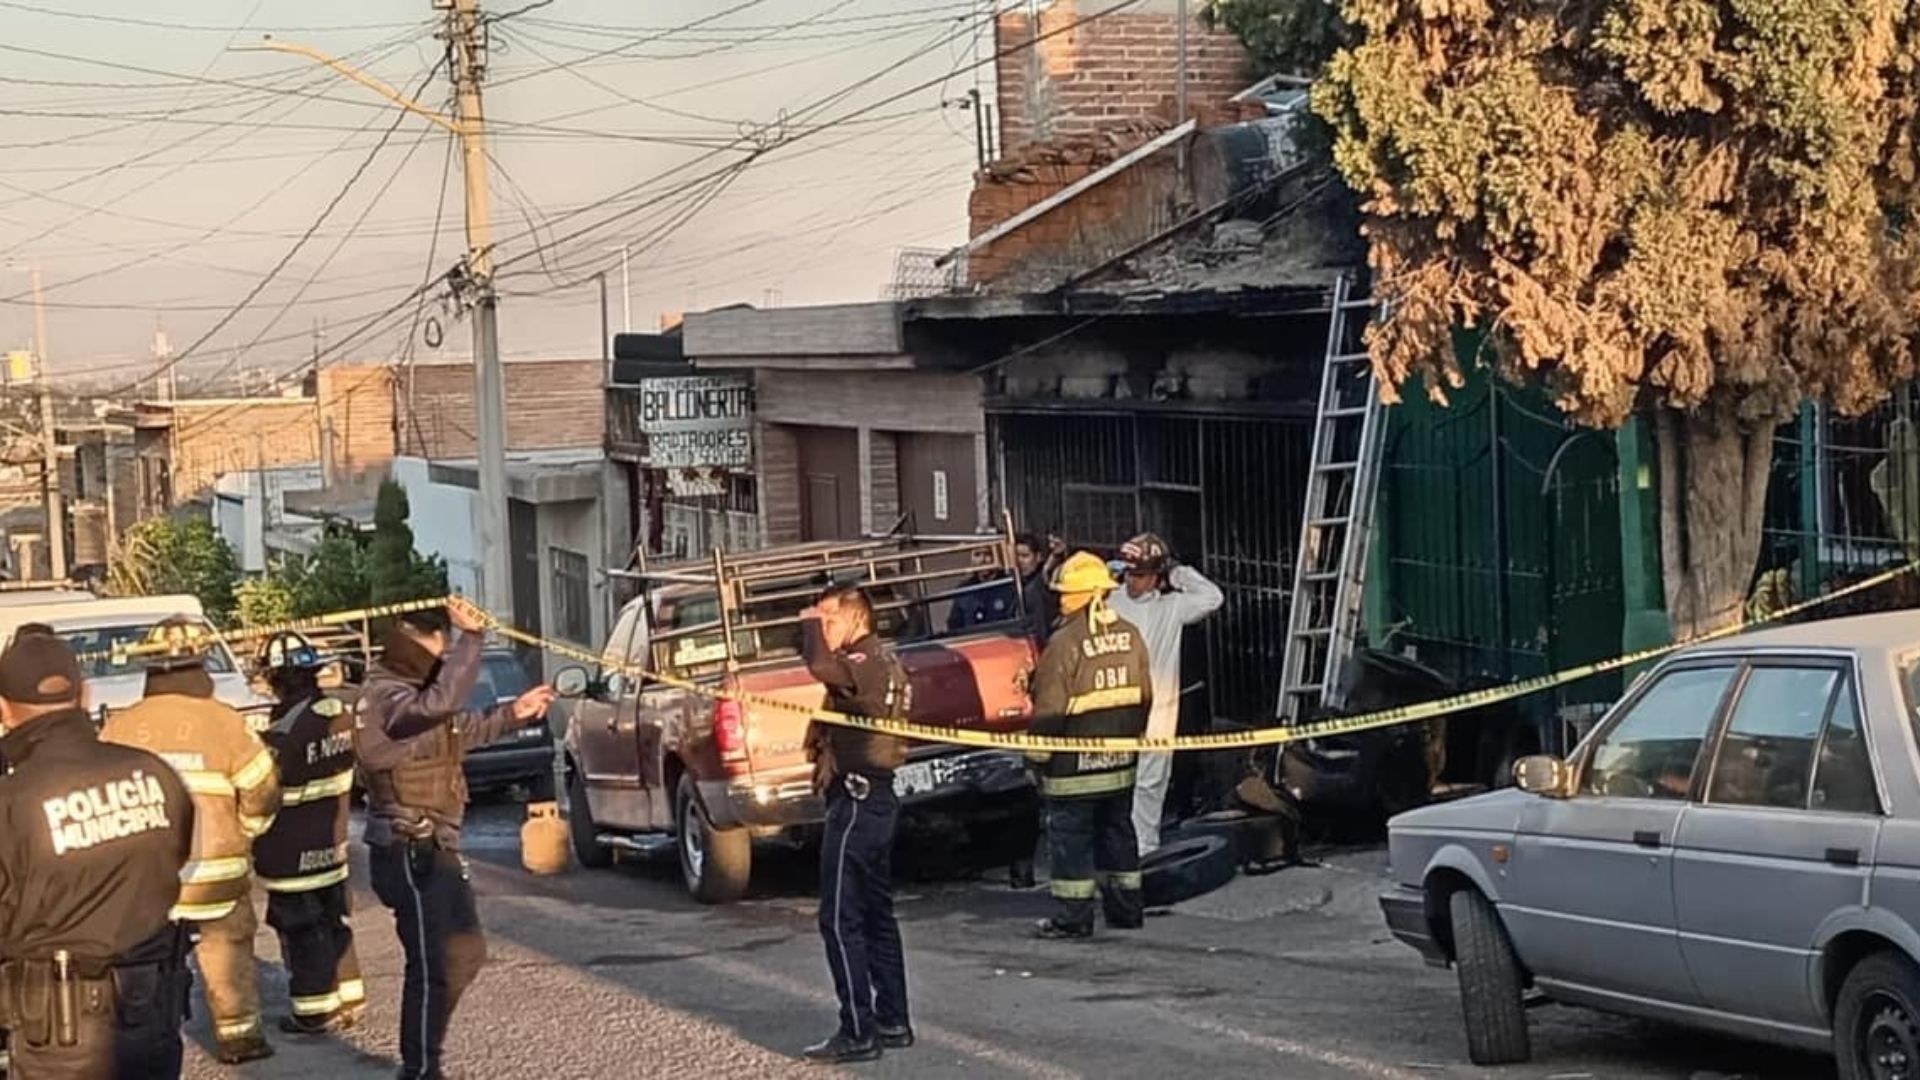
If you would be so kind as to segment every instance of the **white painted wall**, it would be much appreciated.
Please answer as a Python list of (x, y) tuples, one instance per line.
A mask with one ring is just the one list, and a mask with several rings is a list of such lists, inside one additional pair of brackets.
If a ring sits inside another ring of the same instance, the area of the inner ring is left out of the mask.
[(416, 550), (425, 555), (436, 555), (447, 563), (450, 588), (469, 596), (481, 595), (481, 560), (478, 548), (478, 493), (465, 487), (430, 482), (428, 463), (424, 459), (404, 456), (393, 459), (390, 476), (407, 491), (410, 510), (409, 523), (414, 535)]
[[(214, 499), (213, 526), (234, 551), (241, 570), (246, 573), (263, 573), (266, 569), (267, 554), (264, 543), (265, 530), (287, 519), (284, 509), (284, 494), (289, 491), (317, 490), (324, 486), (320, 467), (316, 464), (263, 470), (246, 470), (223, 473), (215, 479), (213, 487), (219, 498)], [(264, 485), (266, 502), (262, 505), (261, 494)]]

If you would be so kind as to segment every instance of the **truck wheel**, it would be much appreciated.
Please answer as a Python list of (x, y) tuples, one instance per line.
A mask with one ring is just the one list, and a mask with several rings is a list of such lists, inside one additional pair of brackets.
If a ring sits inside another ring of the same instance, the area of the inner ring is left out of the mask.
[(1479, 891), (1464, 887), (1450, 895), (1450, 915), (1469, 1056), (1477, 1065), (1500, 1065), (1526, 1062), (1530, 1056), (1530, 1044), (1522, 998), (1522, 971), (1506, 930), (1490, 902)]
[(1141, 863), (1143, 898), (1145, 906), (1151, 908), (1165, 907), (1209, 892), (1227, 883), (1237, 872), (1239, 855), (1233, 843), (1221, 836), (1204, 836), (1164, 845), (1149, 853)]
[(581, 866), (593, 869), (604, 869), (611, 866), (614, 858), (612, 849), (599, 843), (599, 831), (592, 819), (584, 782), (576, 768), (568, 767), (568, 796), (567, 820), (575, 856)]
[(1833, 1043), (1841, 1080), (1886, 1080), (1914, 1075), (1920, 1068), (1920, 969), (1904, 957), (1887, 951), (1866, 957), (1849, 972), (1836, 1001)]
[(690, 895), (699, 902), (710, 904), (732, 903), (745, 895), (749, 883), (751, 864), (751, 836), (745, 828), (717, 829), (710, 822), (691, 777), (683, 774), (676, 789), (675, 804), (676, 844), (685, 881)]

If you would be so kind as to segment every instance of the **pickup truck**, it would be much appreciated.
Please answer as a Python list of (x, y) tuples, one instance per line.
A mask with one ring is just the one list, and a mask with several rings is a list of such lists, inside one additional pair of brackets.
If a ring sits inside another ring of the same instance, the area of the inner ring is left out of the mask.
[[(1037, 655), (1019, 615), (1005, 622), (934, 635), (936, 608), (971, 589), (1008, 587), (1012, 579), (1010, 538), (976, 537), (940, 543), (895, 539), (843, 546), (801, 545), (731, 559), (717, 555), (708, 567), (639, 573), (643, 593), (620, 610), (596, 671), (561, 672), (555, 684), (586, 686), (566, 728), (563, 762), (573, 846), (583, 866), (607, 867), (617, 850), (648, 851), (673, 843), (691, 896), (705, 903), (731, 903), (747, 890), (755, 837), (803, 838), (824, 819), (824, 803), (813, 791), (804, 742), (810, 710), (822, 707), (825, 693), (799, 658), (799, 613), (830, 579), (864, 583), (876, 608), (876, 631), (894, 647), (912, 685), (910, 719), (920, 724), (999, 732), (1024, 730), (1031, 716), (1025, 682)], [(1022, 755), (1009, 751), (915, 744), (894, 782), (907, 813), (941, 812), (957, 816), (970, 835), (1008, 850), (1033, 844), (1037, 800)], [(665, 675), (709, 688), (791, 703), (799, 709), (766, 708), (678, 688), (633, 671)]]

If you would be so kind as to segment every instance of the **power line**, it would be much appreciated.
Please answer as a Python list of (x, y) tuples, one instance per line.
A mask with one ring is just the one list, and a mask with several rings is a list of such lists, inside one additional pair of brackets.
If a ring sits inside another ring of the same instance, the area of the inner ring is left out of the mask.
[[(136, 380), (127, 387), (107, 396), (116, 396), (127, 393), (175, 368), (237, 317), (285, 268), (344, 199), (370, 166), (408, 114), (405, 110), (395, 109), (393, 121), (386, 130), (381, 141), (364, 158), (306, 231), (247, 294), (241, 301), (189, 346), (157, 367), (148, 377)], [(423, 92), (440, 70), (443, 60), (435, 63), (414, 95)]]
[[(130, 17), (67, 11), (9, 0), (0, 0), (0, 7), (51, 17), (134, 26), (173, 31), (223, 33), (232, 33), (247, 27), (230, 27), (200, 24), (178, 23)], [(279, 26), (267, 28), (281, 32), (296, 32), (315, 33), (418, 28), (424, 25), (421, 21), (384, 23), (292, 26)]]
[(496, 89), (549, 71), (565, 69), (603, 57), (625, 53), (633, 48), (717, 21), (731, 15), (763, 4), (767, 0), (744, 0), (733, 6), (651, 36), (647, 36), (588, 54), (576, 60), (566, 62), (549, 69), (512, 76), (498, 81), (494, 84)]

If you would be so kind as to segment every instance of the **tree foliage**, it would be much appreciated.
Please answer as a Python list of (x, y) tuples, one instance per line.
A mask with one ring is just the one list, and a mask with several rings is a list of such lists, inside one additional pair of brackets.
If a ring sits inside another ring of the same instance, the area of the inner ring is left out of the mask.
[(1758, 551), (1773, 426), (1810, 396), (1852, 413), (1869, 407), (1912, 368), (1908, 344), (1920, 313), (1920, 279), (1908, 225), (1915, 199), (1915, 100), (1920, 16), (1894, 0), (1595, 0), (1547, 6), (1521, 0), (1345, 0), (1340, 9), (1353, 40), (1328, 63), (1312, 104), (1335, 132), (1334, 163), (1362, 199), (1376, 293), (1392, 303), (1392, 317), (1369, 332), (1375, 368), (1394, 388), (1418, 377), (1436, 399), (1463, 380), (1448, 341), (1457, 326), (1492, 327), (1490, 361), (1511, 378), (1540, 378), (1565, 414), (1586, 425), (1615, 426), (1637, 411), (1653, 414), (1660, 455), (1664, 575), (1674, 629), (1685, 634), (1735, 618)]
[(207, 520), (178, 520), (163, 517), (141, 521), (128, 530), (109, 570), (106, 587), (111, 595), (128, 596), (191, 594), (199, 599), (211, 620), (222, 625), (232, 616), (239, 573), (234, 553)]
[(1211, 25), (1231, 32), (1243, 42), (1255, 67), (1264, 72), (1316, 76), (1338, 49), (1352, 42), (1352, 29), (1342, 16), (1339, 5), (1328, 0), (1209, 0), (1200, 7), (1201, 17)]
[(279, 624), (295, 619), (295, 593), (283, 574), (269, 574), (243, 581), (235, 589), (235, 617), (241, 627), (259, 627)]

